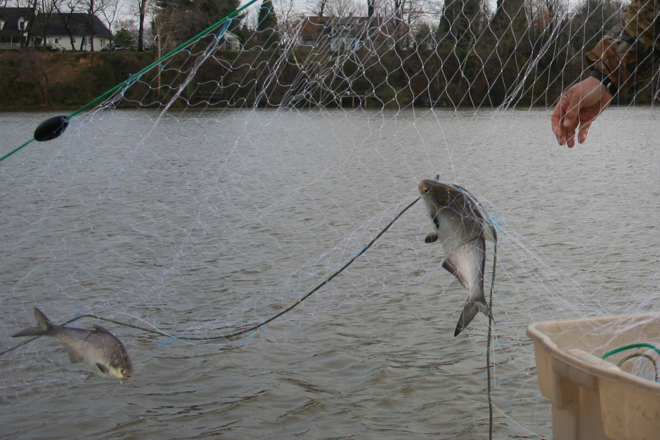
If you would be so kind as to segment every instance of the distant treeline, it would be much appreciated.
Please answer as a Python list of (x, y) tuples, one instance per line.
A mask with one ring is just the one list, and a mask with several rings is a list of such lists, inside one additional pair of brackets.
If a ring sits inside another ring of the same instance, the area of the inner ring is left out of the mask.
[[(349, 53), (308, 48), (298, 48), (286, 53), (279, 49), (267, 50), (219, 51), (199, 67), (196, 56), (186, 52), (177, 55), (160, 70), (152, 69), (127, 90), (119, 105), (159, 107), (175, 98), (173, 106), (324, 106), (365, 105), (369, 107), (446, 106), (495, 107), (503, 104), (514, 106), (551, 106), (566, 87), (586, 72), (584, 54), (603, 34), (595, 26), (590, 37), (584, 24), (574, 26), (563, 25), (559, 30), (550, 28), (552, 23), (517, 29), (509, 24), (501, 34), (490, 27), (482, 29), (473, 41), (433, 36), (402, 47), (393, 45), (381, 51), (364, 48)], [(0, 109), (14, 109), (83, 106), (130, 77), (155, 60), (153, 52), (79, 53), (50, 53), (26, 50), (0, 52)], [(656, 84), (647, 84), (634, 90), (624, 99), (641, 104), (649, 103), (655, 94)], [(193, 79), (184, 88), (179, 85), (194, 66), (197, 70)], [(572, 28), (574, 33), (560, 32)]]

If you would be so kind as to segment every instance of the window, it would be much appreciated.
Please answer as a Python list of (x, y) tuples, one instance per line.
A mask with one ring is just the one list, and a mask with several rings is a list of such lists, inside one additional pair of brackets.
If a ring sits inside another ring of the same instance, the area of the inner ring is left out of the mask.
[(21, 20), (18, 23), (18, 29), (21, 30), (25, 30), (25, 21)]
[(59, 38), (55, 38), (54, 41), (55, 44), (58, 44), (59, 42)]
[(5, 23), (5, 21), (0, 20), (0, 29), (1, 31), (4, 27)]

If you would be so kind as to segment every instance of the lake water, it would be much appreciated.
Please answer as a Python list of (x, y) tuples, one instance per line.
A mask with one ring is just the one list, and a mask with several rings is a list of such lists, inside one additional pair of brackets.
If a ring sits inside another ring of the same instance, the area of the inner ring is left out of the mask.
[[(0, 356), (0, 438), (88, 438), (367, 439), (487, 439), (489, 426), (485, 366), (487, 319), (480, 315), (455, 339), (452, 334), (465, 299), (465, 291), (442, 266), (442, 248), (422, 242), (431, 225), (424, 207), (418, 202), (353, 265), (289, 313), (232, 345), (214, 338), (240, 326), (261, 322), (304, 294), (362, 248), (417, 195), (418, 181), (440, 175), (440, 181), (461, 184), (483, 203), (501, 226), (494, 297), (494, 438), (534, 438), (551, 436), (551, 406), (538, 390), (531, 342), (524, 333), (528, 324), (538, 321), (658, 310), (659, 117), (655, 108), (610, 109), (593, 125), (588, 142), (571, 150), (558, 146), (550, 129), (550, 110), (498, 111), (214, 111), (168, 115), (157, 121), (158, 113), (119, 111), (100, 113), (76, 120), (61, 138), (44, 144), (32, 143), (0, 164), (0, 272), (0, 352), (20, 342), (9, 336), (34, 323), (33, 307), (38, 307), (57, 323), (88, 313), (173, 334), (172, 339), (108, 322), (101, 323), (124, 341), (135, 366), (135, 376), (125, 384), (101, 379), (70, 363), (62, 345), (45, 337)], [(46, 113), (0, 114), (0, 155), (25, 142)], [(88, 328), (95, 322), (87, 317), (71, 325)]]

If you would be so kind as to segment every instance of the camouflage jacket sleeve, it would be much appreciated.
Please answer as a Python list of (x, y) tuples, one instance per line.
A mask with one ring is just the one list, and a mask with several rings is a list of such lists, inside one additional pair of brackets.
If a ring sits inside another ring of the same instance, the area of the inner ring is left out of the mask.
[(653, 76), (654, 68), (654, 51), (660, 51), (660, 40), (656, 41), (656, 36), (660, 35), (660, 0), (633, 0), (622, 14), (622, 23), (610, 30), (606, 35), (586, 57), (591, 64), (593, 69), (600, 72), (611, 81), (614, 86), (620, 93), (624, 93), (633, 85)]

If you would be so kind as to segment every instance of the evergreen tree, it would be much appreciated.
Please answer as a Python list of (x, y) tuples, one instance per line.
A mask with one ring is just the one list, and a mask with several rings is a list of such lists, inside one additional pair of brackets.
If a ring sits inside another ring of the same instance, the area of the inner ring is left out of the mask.
[(116, 33), (114, 40), (115, 43), (121, 46), (127, 47), (131, 46), (135, 44), (135, 39), (127, 29), (123, 28)]
[[(165, 32), (178, 43), (183, 42), (195, 36), (215, 23), (233, 13), (240, 5), (240, 0), (157, 0), (156, 4), (160, 11), (156, 20), (161, 22)], [(238, 26), (238, 21), (233, 26)]]
[(259, 39), (265, 49), (273, 49), (279, 44), (280, 40), (279, 34), (277, 30), (278, 23), (276, 14), (271, 0), (263, 0), (259, 11), (257, 31), (258, 31)]
[(603, 1), (597, 0), (582, 0), (584, 1), (576, 6), (576, 13), (573, 19), (571, 42), (574, 50), (583, 52), (583, 54), (591, 50), (594, 44), (605, 36), (606, 32), (619, 23), (620, 18), (618, 14), (621, 8), (621, 4), (607, 0)]
[(483, 17), (481, 0), (446, 0), (444, 5), (442, 14), (438, 28), (438, 39), (441, 43), (446, 43), (460, 48), (464, 48), (475, 41), (481, 30)]

